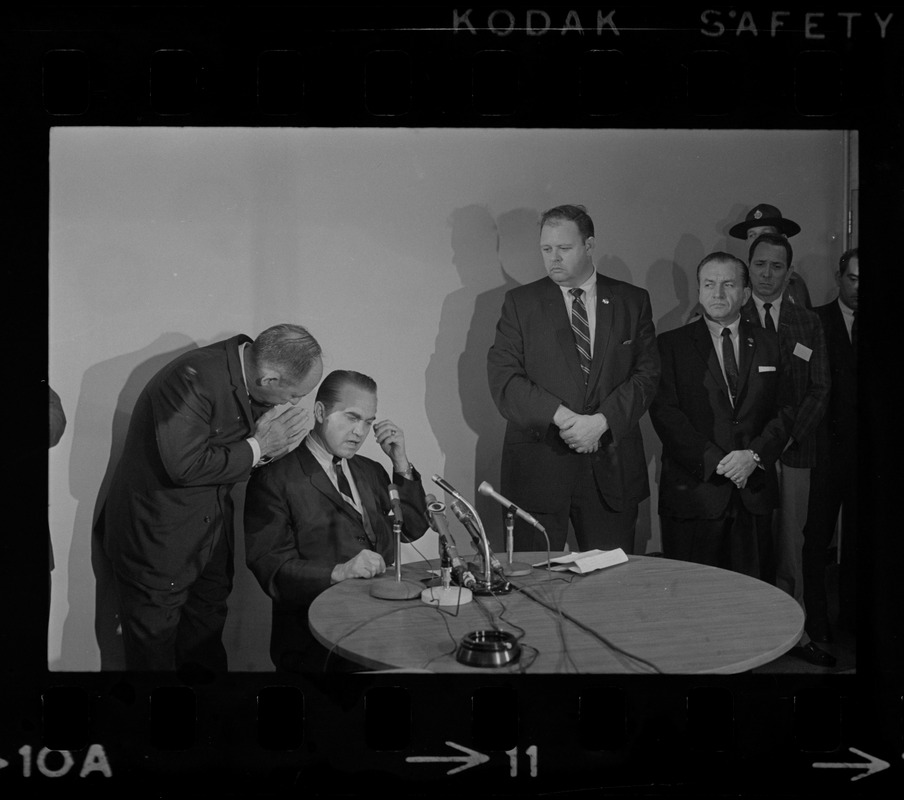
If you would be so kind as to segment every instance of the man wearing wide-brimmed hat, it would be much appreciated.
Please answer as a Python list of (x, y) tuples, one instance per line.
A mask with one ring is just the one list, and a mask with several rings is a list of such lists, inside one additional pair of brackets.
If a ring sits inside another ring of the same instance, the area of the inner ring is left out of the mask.
[[(752, 207), (747, 214), (744, 221), (733, 225), (729, 230), (729, 235), (736, 239), (746, 240), (749, 245), (760, 235), (764, 233), (772, 233), (790, 237), (800, 232), (801, 228), (797, 223), (782, 216), (781, 211), (775, 206), (763, 202)], [(807, 287), (797, 270), (790, 274), (785, 291), (792, 297), (797, 304), (806, 308), (813, 308)]]

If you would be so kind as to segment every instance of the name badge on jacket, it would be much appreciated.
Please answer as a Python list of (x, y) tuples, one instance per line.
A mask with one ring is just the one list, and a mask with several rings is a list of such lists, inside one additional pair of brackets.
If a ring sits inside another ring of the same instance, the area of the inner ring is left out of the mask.
[(776, 366), (764, 366), (762, 365), (758, 367), (758, 372), (762, 373), (771, 372), (776, 372)]
[(813, 351), (809, 348), (801, 343), (797, 342), (793, 351), (792, 354), (802, 359), (808, 363), (810, 359)]

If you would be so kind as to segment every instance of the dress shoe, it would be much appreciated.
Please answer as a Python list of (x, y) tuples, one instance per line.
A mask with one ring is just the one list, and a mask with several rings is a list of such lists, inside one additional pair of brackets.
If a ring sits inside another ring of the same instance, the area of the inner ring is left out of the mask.
[(790, 655), (800, 658), (815, 666), (826, 667), (833, 667), (837, 664), (835, 657), (818, 647), (812, 641), (803, 646), (799, 645), (792, 648), (789, 652)]
[(808, 619), (805, 625), (805, 629), (807, 634), (811, 640), (820, 643), (831, 643), (833, 639), (832, 631), (827, 620), (812, 620)]

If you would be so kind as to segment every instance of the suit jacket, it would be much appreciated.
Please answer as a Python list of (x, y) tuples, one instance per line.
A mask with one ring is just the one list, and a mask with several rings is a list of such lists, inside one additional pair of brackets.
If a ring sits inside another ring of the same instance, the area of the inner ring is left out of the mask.
[[(781, 461), (789, 466), (801, 468), (811, 468), (819, 457), (814, 443), (815, 433), (826, 412), (831, 384), (828, 356), (820, 319), (814, 312), (799, 305), (789, 293), (785, 293), (780, 309), (777, 330), (783, 362), (790, 372), (797, 411), (790, 444), (781, 455)], [(761, 326), (760, 317), (752, 297), (741, 311), (743, 317), (754, 326)]]
[[(371, 549), (381, 554), (388, 565), (394, 561), (394, 538), (390, 514), (389, 475), (379, 463), (362, 456), (351, 457), (348, 464), (376, 540), (375, 548), (369, 544), (361, 517), (343, 499), (306, 444), (302, 442), (298, 448), (287, 456), (255, 472), (247, 487), (244, 516), (246, 562), (263, 589), (273, 599), (273, 624), (271, 634), (271, 655), (276, 666), (285, 663), (284, 654), (308, 652), (315, 643), (307, 622), (307, 611), (314, 598), (331, 585), (331, 573), (336, 564), (348, 561), (363, 549)], [(397, 474), (393, 476), (403, 509), (403, 539), (411, 541), (421, 537), (428, 527), (425, 494), (417, 472), (410, 481)]]
[(154, 589), (179, 591), (188, 587), (205, 567), (218, 537), (226, 536), (233, 548), (233, 485), (250, 477), (254, 452), (246, 440), (253, 432), (253, 420), (238, 353), (238, 345), (252, 340), (241, 335), (183, 354), (161, 369), (149, 382), (135, 403), (122, 455), (113, 477), (105, 507), (104, 547), (118, 573)]
[(561, 439), (552, 417), (560, 404), (580, 414), (604, 413), (609, 426), (596, 453), (590, 456), (595, 479), (606, 502), (615, 510), (623, 510), (650, 495), (642, 437), (638, 423), (655, 395), (660, 369), (648, 292), (633, 285), (597, 274), (596, 324), (592, 363), (588, 384), (584, 384), (567, 309), (560, 287), (548, 277), (512, 290), (506, 293), (494, 343), (488, 354), (488, 378), (493, 399), (507, 423), (502, 456), (502, 492), (520, 506), (536, 512), (556, 512), (568, 499), (583, 456), (570, 450)]
[(833, 451), (849, 456), (857, 445), (857, 358), (837, 299), (814, 309), (822, 322), (826, 342), (831, 375), (831, 387), (827, 412), (825, 416), (823, 433)]
[[(774, 466), (792, 430), (796, 412), (790, 378), (781, 361), (778, 336), (741, 319), (738, 397), (734, 408), (706, 322), (702, 319), (659, 335), (658, 343), (662, 359), (662, 376), (659, 390), (649, 412), (663, 447), (659, 502), (659, 514), (686, 519), (715, 519), (724, 512), (734, 492), (739, 490), (745, 507), (753, 514), (765, 514), (777, 506), (778, 490)], [(761, 458), (763, 469), (755, 468), (743, 490), (715, 472), (719, 462), (730, 450), (753, 449)]]

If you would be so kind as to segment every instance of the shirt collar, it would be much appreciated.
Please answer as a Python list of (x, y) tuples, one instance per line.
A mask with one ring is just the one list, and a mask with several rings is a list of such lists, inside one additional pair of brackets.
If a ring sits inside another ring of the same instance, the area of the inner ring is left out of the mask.
[(720, 323), (711, 320), (704, 315), (703, 318), (712, 336), (717, 339), (721, 338), (723, 328), (727, 327), (731, 332), (732, 339), (736, 339), (738, 336), (740, 320), (740, 316), (732, 323), (728, 326), (724, 326)]
[[(776, 321), (783, 301), (783, 295), (781, 295), (771, 302), (771, 309), (774, 313), (773, 320)], [(757, 309), (762, 314), (763, 312), (763, 307), (765, 302), (753, 294), (751, 294)]]
[(559, 286), (566, 298), (573, 297), (570, 293), (573, 288), (579, 288), (583, 290), (585, 296), (589, 296), (596, 291), (597, 274), (595, 268), (586, 281), (578, 287), (573, 287)]
[(854, 311), (842, 302), (840, 295), (837, 302), (843, 315), (847, 318), (851, 320), (853, 319)]
[(328, 451), (314, 436), (309, 433), (305, 438), (304, 442), (310, 451), (321, 464), (329, 466), (333, 463), (333, 454)]

